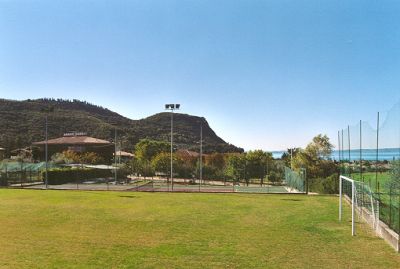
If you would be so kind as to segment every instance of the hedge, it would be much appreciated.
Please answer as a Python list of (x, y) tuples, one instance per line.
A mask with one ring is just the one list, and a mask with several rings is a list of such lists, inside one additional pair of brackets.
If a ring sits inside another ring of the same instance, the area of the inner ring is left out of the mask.
[[(48, 184), (52, 185), (56, 185), (68, 183), (72, 183), (81, 182), (94, 179), (101, 178), (108, 178), (114, 176), (111, 170), (98, 169), (90, 168), (57, 168), (48, 170)], [(43, 181), (45, 178), (45, 171), (43, 170), (42, 175)]]
[(338, 194), (339, 192), (339, 179), (338, 181), (339, 175), (337, 174), (333, 174), (327, 178), (323, 178), (309, 179), (309, 191), (311, 192), (315, 192), (321, 194)]
[(8, 184), (6, 173), (1, 173), (0, 171), (0, 186), (7, 186)]

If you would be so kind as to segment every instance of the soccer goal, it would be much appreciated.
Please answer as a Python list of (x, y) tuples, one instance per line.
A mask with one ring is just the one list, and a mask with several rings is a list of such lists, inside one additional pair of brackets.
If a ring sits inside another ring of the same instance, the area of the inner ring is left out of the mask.
[(348, 202), (351, 206), (351, 211), (352, 233), (353, 237), (355, 234), (355, 222), (357, 215), (359, 220), (362, 218), (368, 223), (375, 229), (379, 220), (379, 201), (372, 191), (368, 185), (362, 182), (354, 180), (345, 176), (341, 175), (339, 179), (339, 221), (343, 220), (342, 219), (342, 207), (343, 199)]

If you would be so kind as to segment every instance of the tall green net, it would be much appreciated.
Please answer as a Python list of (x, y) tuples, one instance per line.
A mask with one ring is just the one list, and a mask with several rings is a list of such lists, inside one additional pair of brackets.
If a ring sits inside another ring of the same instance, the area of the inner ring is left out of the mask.
[(389, 227), (398, 232), (400, 231), (400, 216), (399, 212), (400, 208), (400, 102), (388, 110), (378, 113), (369, 115), (370, 121), (359, 121), (352, 125), (349, 125), (338, 131), (339, 160), (342, 174), (354, 180), (360, 193), (359, 202), (363, 205), (367, 205), (371, 199), (365, 200), (365, 196), (370, 197), (377, 200), (379, 204), (379, 219), (388, 225)]
[[(4, 162), (0, 162), (0, 171), (3, 172), (9, 172), (30, 171), (40, 171), (45, 169), (47, 163), (43, 162), (35, 163), (21, 162), (11, 161), (13, 162), (7, 161), (2, 161)], [(53, 168), (58, 167), (57, 165), (49, 162), (48, 164), (48, 168)]]
[[(23, 184), (27, 184), (35, 182), (43, 182), (42, 175), (42, 171), (44, 171), (46, 166), (46, 162), (34, 163), (18, 161), (7, 161), (9, 160), (0, 162), (0, 186), (13, 186), (19, 183), (21, 187)], [(49, 162), (47, 166), (49, 169), (57, 167), (57, 165)]]
[(294, 171), (287, 167), (285, 167), (285, 179), (284, 183), (288, 188), (296, 190), (299, 192), (306, 192), (306, 175), (305, 170), (302, 170), (298, 172)]

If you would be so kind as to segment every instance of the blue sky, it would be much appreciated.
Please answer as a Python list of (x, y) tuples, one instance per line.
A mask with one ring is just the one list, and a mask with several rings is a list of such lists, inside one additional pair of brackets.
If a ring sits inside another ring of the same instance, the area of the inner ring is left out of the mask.
[(17, 1), (0, 1), (0, 98), (23, 99), (45, 97), (82, 99), (108, 108), (135, 120), (162, 111), (165, 103), (182, 103), (182, 112), (206, 117), (214, 130), (227, 141), (247, 149), (277, 150), (293, 146), (304, 146), (318, 133), (327, 133), (336, 145), (337, 130), (360, 120), (373, 121), (377, 111), (386, 111), (400, 99), (400, 27), (400, 1), (394, 1), (205, 1)]

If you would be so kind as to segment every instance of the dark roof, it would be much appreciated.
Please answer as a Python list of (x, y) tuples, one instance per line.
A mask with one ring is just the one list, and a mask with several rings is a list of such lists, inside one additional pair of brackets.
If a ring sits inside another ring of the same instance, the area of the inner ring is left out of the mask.
[[(58, 138), (54, 139), (47, 140), (47, 144), (52, 145), (84, 145), (91, 144), (100, 145), (98, 144), (105, 145), (112, 144), (111, 142), (104, 140), (91, 137), (87, 136), (66, 136)], [(39, 142), (35, 142), (32, 144), (37, 145), (42, 145), (46, 144), (46, 141), (41, 141)]]

